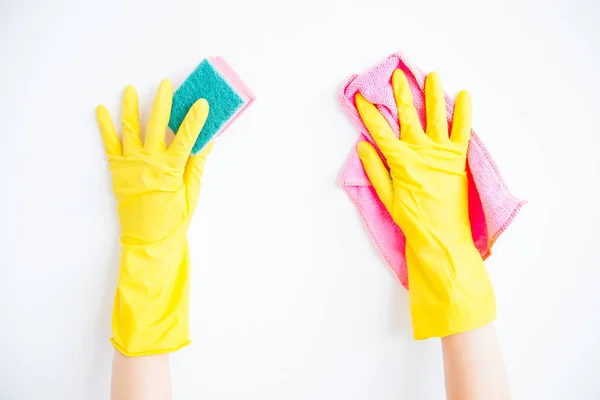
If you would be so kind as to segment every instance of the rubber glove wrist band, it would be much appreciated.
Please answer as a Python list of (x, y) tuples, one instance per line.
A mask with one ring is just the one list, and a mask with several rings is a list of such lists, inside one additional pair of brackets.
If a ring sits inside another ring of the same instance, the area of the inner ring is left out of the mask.
[(187, 315), (189, 314), (189, 255), (187, 239), (175, 241), (162, 241), (160, 246), (124, 246), (121, 255), (121, 267), (113, 313), (113, 336), (111, 340), (114, 346), (125, 355), (134, 356), (166, 353), (183, 347), (189, 343), (189, 331)]
[[(487, 325), (496, 318), (496, 304), (490, 280), (480, 255), (472, 242), (442, 247), (419, 247), (413, 250), (410, 244), (407, 245), (407, 262), (410, 285), (417, 285), (421, 290), (409, 290), (414, 335), (417, 340), (432, 337), (441, 337), (472, 330)], [(434, 293), (429, 292), (429, 288), (436, 288)]]

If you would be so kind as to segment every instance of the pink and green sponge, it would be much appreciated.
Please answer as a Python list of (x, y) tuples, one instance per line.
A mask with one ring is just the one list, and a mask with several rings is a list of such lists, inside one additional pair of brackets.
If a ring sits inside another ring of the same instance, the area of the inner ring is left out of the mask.
[(203, 60), (174, 93), (169, 124), (171, 130), (176, 133), (190, 108), (198, 99), (203, 98), (207, 100), (210, 108), (206, 122), (192, 150), (192, 154), (196, 154), (212, 139), (223, 132), (254, 100), (253, 94), (226, 62), (220, 57), (213, 57)]

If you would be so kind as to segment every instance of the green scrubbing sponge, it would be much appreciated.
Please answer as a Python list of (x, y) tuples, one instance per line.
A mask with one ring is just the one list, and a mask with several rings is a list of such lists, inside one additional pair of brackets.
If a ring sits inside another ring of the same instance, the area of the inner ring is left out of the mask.
[(176, 133), (190, 108), (198, 99), (203, 98), (209, 102), (209, 113), (204, 126), (192, 150), (192, 154), (196, 154), (214, 137), (219, 134), (254, 100), (253, 95), (222, 58), (217, 57), (203, 60), (174, 93), (169, 124), (171, 130)]

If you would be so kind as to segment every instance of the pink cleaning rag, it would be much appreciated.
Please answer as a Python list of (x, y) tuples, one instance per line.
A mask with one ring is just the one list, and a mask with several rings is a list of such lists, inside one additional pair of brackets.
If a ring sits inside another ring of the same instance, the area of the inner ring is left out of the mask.
[[(524, 203), (512, 195), (503, 180), (494, 162), (478, 136), (472, 131), (467, 157), (467, 167), (469, 191), (469, 213), (474, 243), (484, 259), (488, 257), (495, 241), (513, 220)], [(414, 103), (423, 126), (425, 127), (425, 110), (424, 87), (426, 74), (412, 63), (402, 53), (395, 53), (369, 71), (361, 75), (353, 75), (345, 83), (340, 93), (340, 100), (345, 111), (360, 131), (359, 141), (365, 140), (377, 147), (361, 120), (355, 104), (354, 96), (358, 91), (369, 101), (376, 106), (399, 136), (397, 110), (391, 85), (391, 77), (395, 69), (399, 68), (403, 70), (411, 87)], [(341, 184), (357, 208), (375, 244), (385, 260), (398, 277), (403, 286), (408, 287), (408, 280), (405, 253), (405, 236), (395, 223), (378, 197), (364, 170), (355, 146), (342, 172)], [(451, 125), (454, 100), (446, 94), (447, 114), (448, 120)]]

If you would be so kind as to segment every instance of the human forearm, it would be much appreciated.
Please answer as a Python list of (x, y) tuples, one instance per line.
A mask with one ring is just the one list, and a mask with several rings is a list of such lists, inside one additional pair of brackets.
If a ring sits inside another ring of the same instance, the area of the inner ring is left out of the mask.
[(470, 331), (442, 338), (442, 342), (447, 400), (506, 400), (510, 398), (508, 381), (504, 364), (494, 326), (490, 324), (484, 327)]
[(171, 393), (171, 386), (168, 354), (138, 357), (129, 357), (125, 356), (118, 351), (114, 349), (111, 390), (111, 400), (169, 400), (172, 398)]

